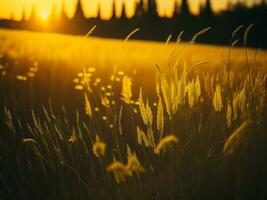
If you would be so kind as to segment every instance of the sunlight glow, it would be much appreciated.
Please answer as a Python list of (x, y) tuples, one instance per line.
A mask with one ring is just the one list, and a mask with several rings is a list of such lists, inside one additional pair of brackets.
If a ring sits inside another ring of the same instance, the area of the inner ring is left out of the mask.
[[(64, 4), (64, 8), (68, 16), (72, 17), (75, 11), (76, 6), (78, 0), (15, 0), (9, 1), (5, 0), (0, 0), (0, 18), (10, 18), (11, 15), (14, 19), (21, 20), (24, 10), (27, 17), (29, 17), (33, 6), (35, 5), (41, 14), (43, 20), (47, 19), (49, 14), (47, 14), (51, 12), (53, 6), (55, 6), (58, 15)], [(112, 13), (112, 4), (113, 0), (81, 0), (84, 9), (84, 13), (86, 17), (93, 17), (97, 15), (99, 4), (101, 7), (101, 16), (105, 19), (109, 19)], [(175, 1), (181, 2), (181, 0), (156, 0), (159, 6), (158, 10), (161, 17), (162, 16), (171, 16), (173, 12), (174, 4)], [(121, 11), (123, 2), (126, 3), (127, 14), (129, 17), (133, 15), (136, 2), (141, 0), (114, 0), (117, 7), (116, 12), (119, 16)], [(240, 0), (211, 0), (212, 6), (215, 11), (218, 11), (222, 9), (226, 8), (228, 3), (230, 2), (234, 3)], [(190, 5), (192, 13), (198, 13), (200, 4), (207, 0), (188, 0)], [(242, 0), (248, 4), (258, 2), (261, 0)]]
[(41, 21), (42, 20), (43, 21), (47, 21), (49, 17), (50, 13), (46, 11), (43, 11), (39, 13)]

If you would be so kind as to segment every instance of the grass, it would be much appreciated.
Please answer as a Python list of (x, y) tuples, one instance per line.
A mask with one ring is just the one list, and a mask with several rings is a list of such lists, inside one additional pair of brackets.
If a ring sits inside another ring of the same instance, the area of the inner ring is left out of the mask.
[[(266, 92), (267, 77), (266, 70), (266, 52), (262, 51), (256, 57), (253, 49), (243, 49), (198, 45), (147, 43), (136, 41), (123, 42), (93, 38), (86, 39), (77, 37), (23, 32), (4, 31), (0, 33), (3, 44), (0, 49), (2, 55), (1, 101), (0, 172), (0, 198), (7, 199), (265, 199), (267, 195), (266, 130), (267, 109)], [(249, 37), (246, 31), (245, 38)]]

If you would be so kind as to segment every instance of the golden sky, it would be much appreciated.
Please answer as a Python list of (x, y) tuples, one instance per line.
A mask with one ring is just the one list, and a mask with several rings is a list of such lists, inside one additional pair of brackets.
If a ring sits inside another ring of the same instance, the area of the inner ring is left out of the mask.
[[(49, 15), (53, 4), (55, 3), (58, 13), (60, 9), (63, 1), (65, 1), (67, 13), (70, 17), (73, 15), (77, 1), (78, 0), (0, 0), (0, 18), (10, 18), (11, 16), (16, 19), (21, 19), (22, 13), (24, 7), (28, 16), (31, 10), (32, 5), (36, 5), (39, 15), (45, 18)], [(101, 13), (103, 18), (109, 18), (111, 14), (112, 4), (113, 0), (82, 0), (83, 8), (84, 6), (84, 11), (87, 17), (95, 16), (97, 12), (97, 7), (100, 3), (101, 7)], [(161, 0), (157, 0), (159, 6), (158, 10), (161, 16), (165, 15), (170, 16), (173, 9), (173, 5), (176, 0)], [(119, 16), (123, 1), (125, 2), (127, 7), (127, 13), (129, 17), (133, 14), (135, 2), (140, 0), (115, 0), (117, 4), (117, 9), (116, 11)], [(225, 8), (228, 2), (244, 1), (248, 3), (255, 2), (261, 0), (211, 0), (214, 10), (219, 10)], [(188, 0), (190, 4), (192, 11), (196, 13), (198, 10), (198, 6), (206, 0)], [(182, 0), (177, 0), (179, 2)]]

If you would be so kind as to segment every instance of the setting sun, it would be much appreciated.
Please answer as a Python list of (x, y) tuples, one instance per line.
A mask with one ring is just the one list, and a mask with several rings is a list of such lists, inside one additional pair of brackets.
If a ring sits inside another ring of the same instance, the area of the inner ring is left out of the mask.
[(50, 13), (45, 11), (44, 11), (40, 12), (39, 16), (40, 14), (40, 19), (43, 21), (47, 21), (49, 17)]

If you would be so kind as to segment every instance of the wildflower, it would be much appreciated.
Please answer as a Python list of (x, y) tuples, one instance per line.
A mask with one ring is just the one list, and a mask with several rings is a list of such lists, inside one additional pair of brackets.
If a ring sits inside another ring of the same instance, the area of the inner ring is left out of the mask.
[(85, 75), (81, 72), (76, 75), (81, 78), (82, 77)]
[(29, 72), (28, 71), (27, 76), (31, 78), (35, 77), (35, 73), (31, 72)]
[(105, 92), (104, 91), (106, 90), (104, 86), (102, 86), (101, 89), (101, 91)]
[(106, 151), (106, 144), (104, 142), (100, 141), (99, 137), (97, 135), (96, 140), (96, 141), (93, 145), (93, 151), (95, 155), (95, 156), (100, 157), (104, 156)]
[(138, 114), (138, 110), (135, 108), (133, 108), (133, 112), (136, 114)]
[(110, 78), (111, 81), (114, 81), (115, 80), (115, 76), (113, 74)]
[(68, 141), (70, 144), (74, 144), (77, 140), (77, 139), (76, 135), (71, 135), (71, 136)]
[(172, 144), (178, 143), (178, 138), (177, 140), (176, 136), (172, 135), (169, 135), (161, 139), (159, 143), (154, 150), (154, 152), (157, 154), (159, 154), (163, 151), (167, 149), (166, 148)]
[(107, 121), (108, 117), (107, 119), (107, 116), (102, 116), (102, 119), (105, 121)]
[(116, 73), (120, 76), (123, 76), (124, 74), (124, 72), (122, 71), (118, 71), (118, 73)]
[(76, 85), (75, 88), (75, 90), (83, 90), (83, 86), (81, 85)]
[(32, 67), (30, 67), (29, 71), (35, 73), (38, 71), (38, 67), (36, 66)]
[(109, 108), (110, 107), (110, 103), (109, 99), (105, 96), (106, 97), (102, 97), (101, 100), (101, 104), (105, 107)]
[(79, 84), (79, 80), (80, 79), (76, 78), (74, 80), (73, 78), (73, 83), (78, 84)]
[(108, 97), (112, 96), (112, 93), (108, 92), (106, 94), (107, 98)]
[(96, 69), (92, 67), (89, 67), (87, 71), (90, 73), (92, 73), (96, 71)]
[(16, 76), (17, 80), (23, 81), (27, 81), (27, 77), (22, 75), (18, 75)]
[(100, 78), (96, 78), (95, 81), (96, 83), (100, 83), (101, 81), (101, 79)]

